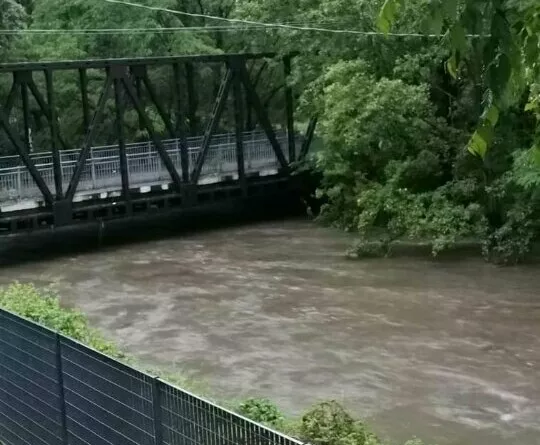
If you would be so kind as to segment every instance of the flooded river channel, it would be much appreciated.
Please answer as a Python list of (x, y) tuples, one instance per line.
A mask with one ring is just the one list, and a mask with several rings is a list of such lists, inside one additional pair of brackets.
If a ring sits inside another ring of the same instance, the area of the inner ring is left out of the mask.
[(67, 304), (80, 307), (101, 328), (143, 361), (178, 367), (208, 382), (218, 398), (269, 397), (289, 413), (299, 413), (317, 400), (336, 399), (367, 420), (380, 435), (395, 442), (414, 436), (439, 445), (540, 445), (540, 275), (538, 266), (500, 268), (475, 260), (437, 262), (419, 259), (352, 261), (342, 255), (351, 240), (347, 235), (300, 220), (286, 220), (180, 234), (171, 238), (144, 241), (43, 259), (36, 252), (34, 261), (6, 264), (0, 268), (0, 284), (16, 280), (54, 286)]

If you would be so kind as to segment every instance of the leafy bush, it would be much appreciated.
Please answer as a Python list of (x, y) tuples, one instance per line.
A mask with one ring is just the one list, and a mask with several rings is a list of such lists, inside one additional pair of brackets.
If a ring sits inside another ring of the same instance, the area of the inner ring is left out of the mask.
[(301, 438), (307, 442), (317, 445), (376, 445), (380, 443), (377, 437), (369, 431), (365, 424), (354, 420), (351, 415), (347, 413), (341, 405), (334, 401), (319, 403), (302, 416), (299, 433)]
[(0, 288), (0, 307), (26, 318), (81, 342), (101, 352), (114, 357), (120, 358), (125, 357), (113, 343), (106, 341), (98, 331), (90, 327), (86, 316), (77, 310), (65, 308), (61, 306), (57, 295), (50, 291), (38, 290), (34, 285), (15, 282), (6, 288)]
[(283, 414), (275, 404), (268, 399), (250, 398), (239, 404), (237, 411), (241, 414), (257, 422), (259, 422), (277, 429), (281, 429), (283, 427), (285, 418)]

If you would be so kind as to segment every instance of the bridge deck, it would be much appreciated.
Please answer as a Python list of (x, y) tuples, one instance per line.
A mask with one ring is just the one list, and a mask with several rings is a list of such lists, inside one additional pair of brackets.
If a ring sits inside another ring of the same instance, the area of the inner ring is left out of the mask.
[[(80, 201), (97, 196), (105, 198), (121, 191), (122, 184), (118, 146), (92, 147), (73, 201)], [(19, 156), (0, 157), (0, 211), (7, 212), (38, 207), (42, 204), (42, 196), (26, 167), (22, 165)], [(139, 188), (141, 192), (148, 192), (152, 186), (162, 185), (165, 189), (171, 181), (169, 175), (152, 142), (126, 144), (130, 188)], [(199, 181), (199, 185), (219, 182), (227, 177), (237, 178), (236, 141), (234, 134), (214, 135)], [(270, 143), (263, 131), (244, 132), (244, 153), (246, 174), (272, 175), (276, 173), (279, 165)], [(55, 190), (52, 153), (36, 153), (31, 155), (32, 159), (51, 191)], [(79, 150), (61, 150), (61, 166), (64, 191), (67, 186), (77, 164)], [(177, 170), (181, 171), (180, 145), (178, 138), (162, 141)], [(188, 138), (189, 172), (194, 166), (202, 144), (203, 136)], [(276, 136), (286, 155), (288, 153), (287, 132), (278, 132)]]

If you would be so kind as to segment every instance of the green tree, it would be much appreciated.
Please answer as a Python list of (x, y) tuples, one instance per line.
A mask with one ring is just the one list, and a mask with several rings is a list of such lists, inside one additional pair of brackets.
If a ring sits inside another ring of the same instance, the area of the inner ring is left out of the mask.
[[(529, 95), (525, 109), (529, 111), (538, 110), (538, 85), (540, 81), (540, 3), (535, 0), (489, 0), (481, 2), (474, 0), (430, 0), (426, 5), (425, 22), (433, 33), (437, 34), (444, 31), (448, 45), (452, 49), (452, 54), (447, 63), (448, 71), (456, 78), (459, 74), (462, 60), (481, 55), (482, 67), (482, 79), (485, 86), (484, 109), (479, 126), (469, 142), (469, 151), (483, 158), (494, 136), (494, 127), (498, 124), (500, 112), (522, 101), (524, 95)], [(394, 23), (400, 10), (407, 5), (407, 0), (386, 0), (380, 12), (378, 22), (379, 28), (387, 33)], [(540, 160), (540, 121), (538, 121), (536, 143), (533, 149)], [(468, 38), (468, 34), (478, 36), (472, 39)]]

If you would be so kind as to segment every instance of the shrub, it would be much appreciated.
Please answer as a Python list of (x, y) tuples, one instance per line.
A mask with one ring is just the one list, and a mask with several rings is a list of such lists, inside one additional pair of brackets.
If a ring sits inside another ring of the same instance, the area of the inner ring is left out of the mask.
[(277, 429), (281, 429), (283, 427), (285, 418), (283, 414), (275, 404), (268, 399), (260, 398), (250, 398), (241, 403), (238, 407), (237, 411), (244, 416), (257, 422), (265, 424)]
[(317, 445), (376, 445), (380, 443), (377, 437), (372, 433), (368, 429), (362, 422), (356, 421), (349, 415), (341, 405), (334, 401), (319, 403), (302, 416), (300, 427), (300, 437), (305, 441)]
[(36, 289), (34, 285), (15, 282), (6, 288), (0, 289), (0, 307), (65, 335), (89, 346), (98, 351), (117, 358), (125, 357), (112, 342), (106, 341), (98, 331), (90, 327), (86, 316), (77, 310), (65, 308), (61, 306), (58, 298), (53, 292)]

